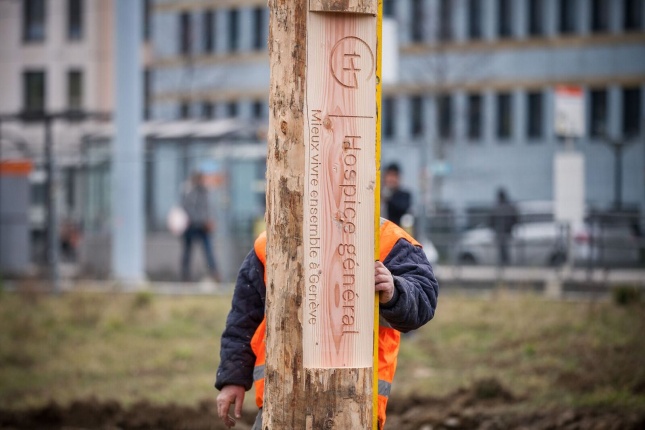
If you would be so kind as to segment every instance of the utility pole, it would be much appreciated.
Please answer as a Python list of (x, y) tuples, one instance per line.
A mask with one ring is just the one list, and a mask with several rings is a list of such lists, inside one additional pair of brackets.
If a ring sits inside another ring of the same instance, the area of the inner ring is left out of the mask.
[(377, 162), (377, 65), (380, 58), (377, 42), (380, 0), (270, 0), (270, 115), (267, 164), (267, 243), (266, 352), (263, 429), (374, 429), (374, 337), (375, 317), (373, 268), (376, 226)]
[(45, 115), (43, 119), (45, 131), (45, 158), (47, 178), (47, 252), (51, 281), (54, 294), (60, 294), (59, 250), (58, 222), (57, 199), (57, 170), (54, 151), (53, 152), (52, 123), (53, 119), (51, 115)]
[(132, 284), (144, 282), (144, 243), (145, 237), (143, 183), (143, 145), (139, 128), (142, 121), (142, 96), (141, 38), (142, 8), (140, 2), (129, 0), (116, 0), (115, 9), (116, 83), (115, 138), (113, 144), (112, 169), (112, 274), (117, 280)]

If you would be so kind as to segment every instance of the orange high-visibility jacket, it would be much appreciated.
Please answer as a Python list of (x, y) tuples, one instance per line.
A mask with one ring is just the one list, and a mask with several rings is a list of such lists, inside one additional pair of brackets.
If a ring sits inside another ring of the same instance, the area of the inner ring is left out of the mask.
[[(398, 254), (409, 253), (415, 255), (408, 258), (404, 255), (397, 255), (390, 259), (392, 264), (397, 270), (393, 270), (386, 264), (395, 277), (395, 290), (409, 289), (414, 291), (398, 291), (392, 301), (403, 296), (407, 296), (409, 302), (427, 308), (424, 313), (417, 309), (406, 309), (403, 305), (403, 311), (419, 317), (412, 328), (416, 328), (424, 323), (433, 316), (436, 304), (437, 284), (429, 264), (418, 242), (397, 225), (386, 220), (382, 220), (380, 232), (380, 261), (387, 263), (393, 248), (402, 240)], [(378, 361), (378, 414), (379, 428), (383, 429), (386, 418), (386, 405), (395, 373), (400, 341), (400, 331), (396, 329), (397, 318), (390, 324), (383, 314), (387, 315), (387, 304), (382, 306), (379, 328)], [(251, 347), (256, 357), (253, 376), (256, 392), (256, 404), (261, 408), (263, 404), (264, 384), (265, 352), (266, 318), (264, 318), (255, 332), (251, 341)], [(262, 233), (255, 242), (254, 250), (263, 267), (266, 266), (266, 234)], [(407, 270), (414, 275), (410, 278), (420, 278), (427, 277), (425, 285), (421, 286), (415, 285), (415, 279), (396, 278), (401, 266), (410, 265)], [(410, 327), (404, 325), (398, 328), (408, 332)], [(428, 271), (421, 267), (426, 263)], [(266, 286), (266, 272), (264, 272), (264, 280)]]

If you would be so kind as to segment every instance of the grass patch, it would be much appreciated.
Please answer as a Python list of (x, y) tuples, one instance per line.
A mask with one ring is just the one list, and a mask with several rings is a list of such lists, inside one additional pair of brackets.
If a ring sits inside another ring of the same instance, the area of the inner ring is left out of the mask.
[[(16, 294), (0, 294), (0, 403), (8, 407), (40, 406), (53, 399), (65, 404), (79, 398), (116, 399), (127, 405), (143, 399), (156, 403), (174, 402), (191, 405), (217, 394), (212, 387), (219, 359), (219, 341), (231, 301), (231, 297), (177, 297), (155, 296), (148, 293), (135, 295), (75, 293), (57, 297), (35, 297)], [(435, 320), (402, 341), (399, 364), (392, 395), (441, 396), (466, 386), (476, 386), (483, 398), (496, 394), (501, 389), (498, 382), (515, 396), (534, 406), (602, 406), (636, 408), (645, 408), (645, 343), (641, 340), (645, 327), (645, 307), (641, 302), (622, 307), (611, 302), (574, 303), (546, 301), (536, 295), (501, 295), (489, 300), (456, 296), (442, 296)], [(253, 395), (247, 395), (247, 405), (253, 404)]]

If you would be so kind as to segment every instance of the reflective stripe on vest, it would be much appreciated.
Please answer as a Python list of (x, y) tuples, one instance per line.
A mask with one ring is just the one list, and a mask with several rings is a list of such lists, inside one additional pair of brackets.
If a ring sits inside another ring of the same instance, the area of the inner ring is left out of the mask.
[[(379, 338), (379, 350), (378, 413), (379, 428), (383, 428), (385, 421), (387, 400), (391, 390), (391, 386), (396, 368), (397, 359), (400, 343), (400, 332), (392, 328), (384, 319), (380, 317)], [(256, 405), (261, 408), (263, 403), (265, 364), (265, 351), (266, 317), (256, 331), (251, 342), (252, 349), (256, 356), (256, 364), (253, 374), (256, 392)], [(399, 239), (404, 239), (416, 246), (421, 246), (414, 238), (397, 225), (381, 217), (380, 228), (380, 261), (384, 261)], [(266, 268), (266, 232), (262, 232), (255, 242), (254, 250), (262, 265)], [(264, 273), (265, 287), (267, 279), (266, 269)]]

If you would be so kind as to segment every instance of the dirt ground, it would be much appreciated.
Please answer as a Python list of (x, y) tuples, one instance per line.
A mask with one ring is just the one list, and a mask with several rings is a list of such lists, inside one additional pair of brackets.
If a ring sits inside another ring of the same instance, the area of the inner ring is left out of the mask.
[[(422, 398), (392, 399), (388, 408), (388, 422), (386, 428), (401, 430), (459, 430), (463, 429), (496, 430), (514, 429), (533, 430), (567, 429), (574, 430), (645, 430), (645, 411), (629, 412), (608, 409), (602, 410), (585, 408), (575, 409), (556, 409), (535, 411), (535, 408), (521, 408), (523, 400), (515, 397), (495, 380), (482, 380), (469, 389), (463, 389), (443, 398)], [(99, 402), (93, 398), (74, 402), (65, 407), (52, 403), (40, 408), (17, 411), (0, 409), (0, 429), (195, 429), (224, 430), (216, 415), (216, 407), (213, 400), (203, 401), (196, 408), (173, 405), (159, 406), (144, 401), (125, 407), (115, 401)], [(249, 430), (254, 420), (253, 411), (247, 411), (236, 427), (241, 430)]]

